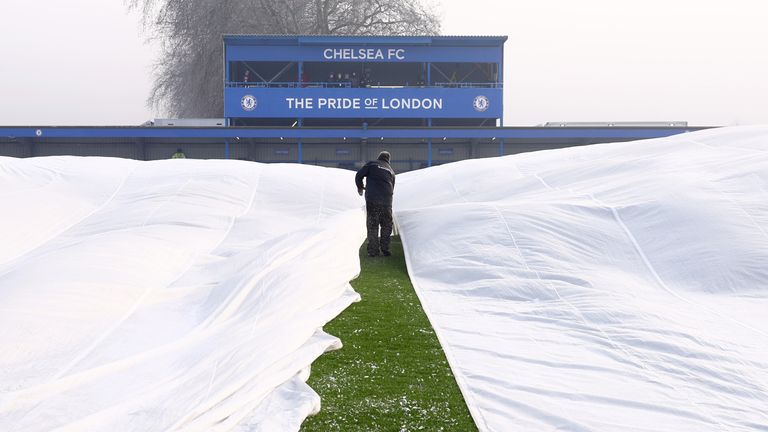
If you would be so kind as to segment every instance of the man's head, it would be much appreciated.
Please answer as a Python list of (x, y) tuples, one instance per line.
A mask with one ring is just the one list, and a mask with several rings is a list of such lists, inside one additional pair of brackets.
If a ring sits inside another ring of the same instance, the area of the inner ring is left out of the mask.
[(381, 152), (380, 152), (377, 159), (388, 163), (390, 162), (390, 153), (387, 151), (383, 151)]

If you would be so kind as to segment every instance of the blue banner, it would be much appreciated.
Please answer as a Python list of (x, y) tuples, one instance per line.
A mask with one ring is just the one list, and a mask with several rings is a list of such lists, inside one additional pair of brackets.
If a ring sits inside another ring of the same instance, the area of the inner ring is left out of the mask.
[(230, 45), (225, 48), (227, 61), (267, 61), (342, 62), (478, 62), (501, 63), (502, 59), (502, 46), (460, 47), (453, 46), (447, 47), (425, 46), (366, 46), (354, 45), (340, 46), (336, 45), (318, 46), (281, 46), (261, 45), (257, 46), (239, 45)]
[(246, 88), (225, 88), (225, 117), (232, 118), (500, 118), (502, 114), (502, 90), (498, 88), (319, 88), (262, 88), (258, 87)]

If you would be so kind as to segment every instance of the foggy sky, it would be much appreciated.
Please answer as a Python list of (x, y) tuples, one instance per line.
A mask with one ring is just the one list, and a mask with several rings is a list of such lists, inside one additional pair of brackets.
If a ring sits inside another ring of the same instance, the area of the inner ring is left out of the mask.
[[(529, 0), (442, 0), (439, 5), (443, 19), (443, 35), (509, 35), (505, 51), (505, 125), (534, 125), (549, 121), (687, 121), (693, 125), (768, 124), (768, 24), (768, 9), (763, 0), (643, 0)], [(121, 0), (40, 0), (36, 1), (2, 0), (3, 23), (0, 27), (0, 125), (135, 125), (163, 115), (149, 110), (144, 103), (151, 87), (151, 68), (158, 51), (145, 43), (139, 28), (139, 16), (128, 13)]]

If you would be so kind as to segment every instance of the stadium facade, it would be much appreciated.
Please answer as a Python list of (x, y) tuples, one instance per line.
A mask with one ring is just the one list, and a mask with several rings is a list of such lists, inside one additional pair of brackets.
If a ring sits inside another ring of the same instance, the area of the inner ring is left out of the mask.
[(224, 36), (223, 119), (184, 119), (149, 122), (141, 126), (105, 127), (0, 127), (0, 155), (20, 157), (55, 155), (99, 155), (149, 160), (169, 158), (179, 146), (191, 158), (228, 158), (264, 162), (295, 162), (353, 169), (385, 148), (393, 154), (393, 167), (400, 172), (464, 159), (504, 155), (536, 150), (668, 136), (700, 129), (680, 122), (595, 124), (550, 123), (540, 127), (503, 127), (504, 36), (441, 36), (395, 37), (230, 35)]

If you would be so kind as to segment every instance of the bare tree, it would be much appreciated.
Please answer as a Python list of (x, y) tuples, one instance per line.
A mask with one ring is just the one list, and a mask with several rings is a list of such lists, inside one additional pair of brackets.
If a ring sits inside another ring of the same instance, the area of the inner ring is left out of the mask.
[(419, 0), (127, 0), (130, 8), (141, 12), (145, 29), (150, 38), (158, 40), (161, 46), (161, 57), (155, 65), (155, 82), (148, 100), (149, 104), (165, 114), (175, 117), (223, 117), (222, 70), (222, 34), (287, 34), (358, 35), (429, 35), (439, 33), (440, 25), (436, 14)]

